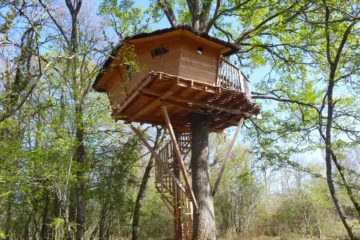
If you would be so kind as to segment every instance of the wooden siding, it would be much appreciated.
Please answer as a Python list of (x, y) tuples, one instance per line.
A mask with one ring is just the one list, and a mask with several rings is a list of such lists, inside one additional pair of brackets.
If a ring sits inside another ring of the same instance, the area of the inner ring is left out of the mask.
[[(214, 84), (216, 83), (218, 58), (220, 54), (219, 50), (213, 48), (207, 45), (202, 42), (196, 41), (187, 37), (183, 37), (182, 42), (181, 50), (180, 67), (179, 76), (190, 79), (196, 80), (196, 81)], [(198, 46), (203, 49), (203, 54), (201, 55), (197, 53)]]
[[(129, 80), (129, 74), (126, 69), (126, 66), (120, 65), (112, 69), (104, 76), (106, 81), (106, 87), (111, 104), (114, 110), (125, 101), (128, 96), (135, 91), (143, 79), (147, 76), (150, 71), (163, 72), (174, 75), (179, 75), (179, 66), (181, 46), (180, 37), (178, 36), (173, 36), (142, 43), (134, 43), (136, 58), (139, 68), (137, 72), (133, 74), (133, 79)], [(151, 52), (157, 48), (165, 48), (169, 51), (163, 55), (152, 57)]]

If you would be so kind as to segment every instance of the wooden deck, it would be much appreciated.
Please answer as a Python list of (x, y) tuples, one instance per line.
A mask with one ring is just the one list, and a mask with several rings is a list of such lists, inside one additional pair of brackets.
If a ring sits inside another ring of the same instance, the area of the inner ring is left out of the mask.
[(212, 118), (212, 122), (210, 126), (210, 131), (219, 132), (230, 126), (236, 126), (241, 117), (247, 118), (258, 114), (260, 110), (259, 106), (252, 102), (250, 93), (243, 92), (225, 88), (224, 86), (216, 86), (159, 72), (150, 72), (141, 82), (134, 92), (130, 93), (125, 102), (118, 108), (114, 109), (112, 116), (116, 119), (120, 119), (126, 122), (137, 122), (165, 126), (166, 124), (161, 111), (161, 105), (165, 104), (169, 114), (171, 121), (176, 132), (191, 132), (189, 119), (187, 115), (191, 112), (196, 112), (206, 114)]

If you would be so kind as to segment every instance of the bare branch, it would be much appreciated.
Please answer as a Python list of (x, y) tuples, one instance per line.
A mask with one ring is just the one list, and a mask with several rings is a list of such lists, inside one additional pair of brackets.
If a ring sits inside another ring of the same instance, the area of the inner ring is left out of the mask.
[(163, 11), (172, 27), (176, 27), (177, 25), (177, 21), (176, 16), (170, 3), (166, 0), (157, 0), (158, 3), (160, 7)]

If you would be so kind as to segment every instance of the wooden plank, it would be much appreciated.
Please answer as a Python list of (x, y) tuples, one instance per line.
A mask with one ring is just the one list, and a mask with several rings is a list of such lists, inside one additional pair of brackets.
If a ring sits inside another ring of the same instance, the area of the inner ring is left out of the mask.
[(150, 81), (151, 83), (152, 78), (151, 76), (147, 76), (145, 81), (142, 82), (136, 91), (131, 94), (131, 95), (119, 109), (115, 111), (116, 112), (112, 115), (116, 115), (122, 112), (136, 97), (139, 93), (142, 88), (146, 86)]
[(174, 86), (169, 89), (169, 90), (162, 95), (158, 97), (158, 98), (154, 100), (149, 104), (148, 104), (143, 108), (128, 119), (127, 121), (130, 122), (142, 115), (146, 113), (147, 112), (151, 111), (152, 109), (160, 104), (160, 100), (165, 99), (170, 96), (176, 93), (176, 91), (173, 91), (176, 89), (176, 85), (172, 85)]
[[(162, 102), (176, 106), (184, 109), (185, 110), (190, 112), (191, 111), (200, 113), (204, 114), (205, 112), (197, 108), (189, 106), (187, 103), (180, 103), (175, 101), (169, 100), (169, 98), (160, 101)], [(158, 96), (153, 94), (148, 94), (141, 91), (140, 94), (149, 98), (156, 99), (158, 98)]]
[[(243, 114), (243, 111), (229, 108), (217, 105), (194, 100), (190, 99), (183, 99), (178, 97), (172, 96), (173, 97), (169, 97), (166, 99), (181, 103), (187, 103), (189, 106), (190, 108), (190, 105), (194, 105), (200, 107), (208, 109), (214, 109), (216, 110), (239, 115)], [(141, 92), (142, 93), (143, 93), (157, 97), (161, 96), (160, 95), (160, 94), (154, 91), (151, 91), (146, 89), (142, 89)]]
[(173, 213), (173, 208), (172, 204), (171, 204), (163, 193), (159, 193), (161, 194), (161, 198), (164, 204), (174, 218), (175, 218), (174, 211)]
[(177, 142), (175, 134), (166, 109), (165, 105), (161, 105), (163, 106), (161, 107), (168, 130), (173, 143), (175, 153), (179, 162), (180, 169), (183, 175), (185, 182), (186, 185), (190, 194), (191, 199), (195, 207), (195, 210), (197, 213), (198, 209), (198, 205), (194, 194), (191, 187), (190, 183), (185, 166), (181, 153), (180, 148)]
[(232, 152), (234, 144), (239, 133), (243, 124), (244, 120), (244, 118), (241, 118), (239, 122), (236, 130), (234, 134), (233, 138), (231, 142), (222, 166), (220, 170), (219, 174), (214, 185), (213, 192), (212, 190), (212, 195), (214, 196), (217, 190), (221, 179), (226, 166)]

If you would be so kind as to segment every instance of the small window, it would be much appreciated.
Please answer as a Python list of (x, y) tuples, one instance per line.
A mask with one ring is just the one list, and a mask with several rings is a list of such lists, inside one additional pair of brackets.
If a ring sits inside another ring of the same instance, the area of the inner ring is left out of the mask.
[(166, 54), (169, 50), (165, 48), (161, 47), (162, 48), (157, 48), (153, 50), (152, 50), (151, 54), (152, 58), (156, 58), (154, 57), (159, 56)]
[(197, 49), (197, 53), (200, 55), (202, 55), (204, 51), (205, 50), (201, 47), (198, 47)]

